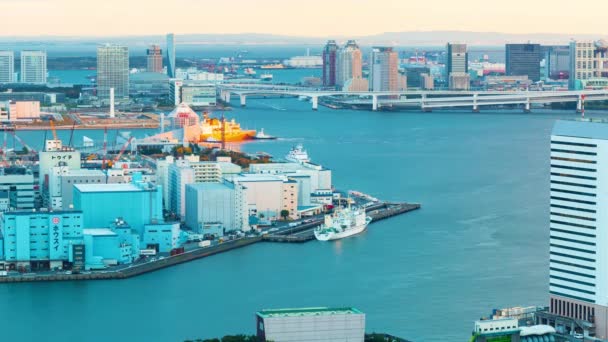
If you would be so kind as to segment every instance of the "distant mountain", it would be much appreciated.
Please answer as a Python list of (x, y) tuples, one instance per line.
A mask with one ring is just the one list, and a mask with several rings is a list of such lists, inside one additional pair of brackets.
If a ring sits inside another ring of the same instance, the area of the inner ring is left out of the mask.
[[(373, 35), (364, 36), (306, 37), (298, 37), (282, 35), (252, 33), (232, 34), (192, 34), (176, 35), (176, 44), (185, 45), (211, 44), (219, 45), (319, 45), (331, 38), (341, 42), (350, 39), (356, 39), (360, 45), (368, 46), (375, 45), (410, 46), (442, 46), (449, 42), (462, 42), (474, 46), (499, 46), (511, 42), (530, 42), (546, 44), (566, 44), (571, 40), (595, 40), (607, 37), (602, 35), (582, 34), (576, 35), (547, 33), (513, 34), (493, 32), (442, 31), (411, 31), (407, 32), (389, 32)], [(23, 37), (0, 37), (0, 43), (71, 44), (81, 44), (120, 43), (130, 45), (138, 45), (154, 43), (164, 43), (165, 35), (150, 35), (145, 36), (98, 37), (58, 36)]]

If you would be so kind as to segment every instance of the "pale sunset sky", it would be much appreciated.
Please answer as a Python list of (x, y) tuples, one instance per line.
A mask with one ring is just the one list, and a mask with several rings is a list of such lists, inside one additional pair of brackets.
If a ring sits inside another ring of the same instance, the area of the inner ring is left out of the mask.
[[(514, 33), (606, 34), (608, 30), (606, 14), (608, 10), (608, 0), (433, 0), (429, 1), (413, 0), (161, 0), (0, 0), (0, 36), (31, 36), (54, 35), (83, 36), (132, 35), (152, 35), (173, 32), (177, 34), (200, 33), (265, 33), (320, 37), (336, 35), (362, 36), (386, 32), (447, 30)], [(584, 10), (576, 10), (579, 5)]]

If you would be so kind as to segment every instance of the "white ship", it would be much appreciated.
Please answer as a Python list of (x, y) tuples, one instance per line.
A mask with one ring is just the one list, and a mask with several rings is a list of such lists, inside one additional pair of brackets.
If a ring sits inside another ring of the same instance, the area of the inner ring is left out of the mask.
[(299, 145), (294, 146), (285, 157), (286, 160), (291, 162), (300, 163), (305, 163), (310, 161), (307, 151), (304, 149), (302, 144), (297, 144)]
[(353, 208), (349, 207), (344, 209), (339, 209), (332, 215), (326, 215), (324, 224), (320, 228), (315, 229), (314, 234), (317, 240), (322, 241), (327, 241), (340, 239), (358, 234), (364, 231), (372, 220), (372, 218), (366, 215), (365, 211), (360, 208)]
[(264, 81), (271, 81), (273, 79), (273, 75), (271, 74), (261, 74), (260, 77), (261, 80)]

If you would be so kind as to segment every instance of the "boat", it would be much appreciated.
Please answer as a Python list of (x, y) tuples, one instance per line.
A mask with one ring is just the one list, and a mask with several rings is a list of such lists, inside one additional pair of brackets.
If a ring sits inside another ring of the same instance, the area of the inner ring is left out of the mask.
[(273, 75), (271, 74), (261, 74), (260, 77), (261, 80), (264, 81), (271, 81), (273, 79)]
[(298, 144), (292, 148), (286, 156), (285, 159), (288, 161), (298, 163), (305, 163), (310, 161), (307, 151), (304, 149), (302, 144)]
[(299, 101), (308, 101), (309, 97), (304, 95), (300, 95), (298, 98)]
[(277, 64), (269, 64), (260, 66), (261, 69), (284, 69), (285, 67), (284, 65), (280, 63), (275, 63)]
[(346, 208), (339, 208), (331, 215), (326, 215), (325, 217), (324, 224), (314, 230), (315, 238), (320, 241), (327, 241), (336, 240), (352, 236), (360, 233), (364, 231), (372, 220), (371, 216), (367, 216), (365, 210), (357, 207), (352, 207), (350, 205)]
[(263, 127), (254, 137), (254, 139), (259, 140), (276, 140), (277, 138), (277, 137), (265, 134), (264, 131)]
[(250, 75), (255, 75), (256, 73), (256, 71), (252, 68), (245, 68), (244, 70), (244, 74), (247, 75), (252, 76)]
[[(210, 138), (212, 138), (216, 141), (235, 142), (254, 139), (256, 132), (255, 130), (250, 130), (242, 129), (240, 125), (233, 119), (229, 121), (221, 118), (212, 118), (207, 112), (203, 112), (203, 119), (200, 123), (200, 129), (201, 129), (199, 141), (206, 141), (211, 142)], [(221, 126), (223, 121), (223, 127)]]

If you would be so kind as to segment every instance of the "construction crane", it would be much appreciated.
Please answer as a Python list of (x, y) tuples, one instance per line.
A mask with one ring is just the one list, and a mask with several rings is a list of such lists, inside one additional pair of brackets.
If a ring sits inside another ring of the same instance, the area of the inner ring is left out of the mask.
[(120, 158), (124, 153), (131, 142), (133, 138), (134, 137), (129, 137), (129, 139), (125, 142), (120, 151), (118, 155), (114, 158), (113, 162), (115, 163), (119, 161)]
[(107, 152), (107, 127), (105, 127), (104, 132), (103, 151), (103, 156), (101, 168), (104, 170), (106, 166)]
[(18, 136), (16, 134), (13, 130), (12, 132), (13, 138), (17, 140), (22, 146), (26, 148), (32, 153), (36, 154), (37, 152), (36, 150), (32, 148), (28, 145)]

